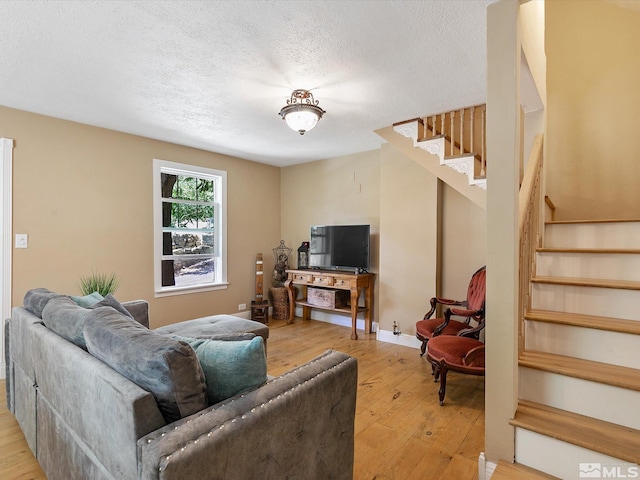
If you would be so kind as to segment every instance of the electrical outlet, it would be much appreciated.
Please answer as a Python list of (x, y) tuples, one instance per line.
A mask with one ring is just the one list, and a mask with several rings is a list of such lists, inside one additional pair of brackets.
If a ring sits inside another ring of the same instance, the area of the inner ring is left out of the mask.
[(247, 306), (245, 303), (243, 303), (238, 305), (238, 311), (242, 311), (246, 310)]

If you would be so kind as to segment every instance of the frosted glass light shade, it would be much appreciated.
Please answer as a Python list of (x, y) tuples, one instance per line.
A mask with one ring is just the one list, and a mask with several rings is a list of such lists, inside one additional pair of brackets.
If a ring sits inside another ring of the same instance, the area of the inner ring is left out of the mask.
[[(286, 114), (285, 120), (287, 124), (292, 130), (297, 131), (302, 134), (314, 128), (319, 119), (317, 113), (313, 112), (308, 109), (300, 108)], [(305, 105), (301, 105), (298, 107), (305, 107)]]

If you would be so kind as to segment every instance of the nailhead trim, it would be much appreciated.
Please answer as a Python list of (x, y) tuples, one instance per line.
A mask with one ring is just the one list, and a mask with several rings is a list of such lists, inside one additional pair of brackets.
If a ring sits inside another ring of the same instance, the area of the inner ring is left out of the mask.
[[(203, 436), (211, 437), (216, 427), (214, 427), (208, 432), (200, 436), (194, 441), (189, 441), (177, 451), (175, 451), (171, 454), (161, 457), (159, 471), (163, 471), (167, 466), (173, 455), (179, 452), (184, 452), (191, 443), (196, 444)], [(284, 392), (276, 396), (275, 400), (280, 399), (282, 395), (285, 395), (295, 389), (300, 387), (321, 376), (330, 372), (350, 360), (352, 358), (347, 358), (334, 366), (322, 371), (311, 378), (306, 380), (300, 384), (295, 385)], [(217, 426), (218, 430), (223, 430), (226, 423), (236, 423), (240, 417), (240, 419), (244, 419), (248, 416), (246, 412)], [(273, 402), (275, 398), (272, 398), (258, 406), (264, 408)], [(323, 356), (307, 364), (322, 360), (326, 356)], [(257, 407), (253, 407), (249, 413), (255, 413)], [(223, 405), (232, 403), (237, 399), (233, 399)], [(147, 443), (151, 443), (154, 439), (149, 439)], [(177, 430), (179, 426), (177, 426), (172, 430)], [(286, 373), (294, 372), (296, 370), (292, 370)], [(276, 380), (284, 376), (276, 377)], [(243, 394), (238, 398), (244, 398)], [(161, 437), (165, 435), (165, 433), (161, 433)], [(188, 423), (192, 420), (189, 420), (184, 423)]]

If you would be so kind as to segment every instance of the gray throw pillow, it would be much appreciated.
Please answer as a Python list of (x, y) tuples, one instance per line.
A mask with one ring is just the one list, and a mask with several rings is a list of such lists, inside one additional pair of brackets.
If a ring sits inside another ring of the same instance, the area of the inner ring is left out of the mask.
[(81, 348), (87, 351), (87, 347), (83, 332), (86, 320), (92, 310), (103, 307), (110, 307), (132, 319), (132, 315), (110, 294), (98, 302), (86, 308), (79, 305), (71, 297), (60, 295), (49, 300), (46, 305), (42, 313), (43, 324), (57, 334)]
[(204, 374), (194, 350), (187, 344), (149, 330), (137, 322), (107, 307), (95, 308), (87, 319), (84, 329), (84, 334), (89, 352), (128, 379), (144, 389), (152, 393), (165, 420), (169, 423), (202, 410), (207, 406)]
[(129, 318), (134, 319), (133, 315), (111, 294), (109, 294), (98, 302), (88, 307), (89, 308), (93, 309), (106, 306), (111, 307)]
[(63, 295), (53, 292), (45, 288), (36, 288), (28, 291), (25, 295), (23, 302), (24, 308), (33, 314), (42, 319), (42, 313), (46, 305), (51, 299), (64, 296)]
[(74, 302), (70, 297), (59, 295), (58, 297), (50, 299), (46, 304), (42, 312), (42, 319), (45, 326), (57, 334), (81, 348), (87, 351), (83, 330), (87, 316), (90, 314), (91, 310), (81, 307)]

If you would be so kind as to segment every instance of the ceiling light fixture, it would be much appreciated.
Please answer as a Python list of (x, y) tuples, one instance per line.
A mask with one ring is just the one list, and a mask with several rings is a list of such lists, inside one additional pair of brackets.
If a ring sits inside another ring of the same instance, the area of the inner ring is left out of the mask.
[(318, 101), (314, 99), (313, 94), (307, 90), (297, 89), (292, 92), (290, 99), (287, 100), (287, 105), (282, 108), (279, 114), (291, 129), (298, 132), (302, 135), (314, 127), (325, 112), (322, 108), (318, 106)]

